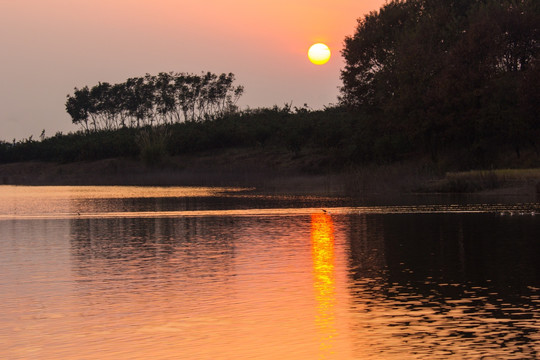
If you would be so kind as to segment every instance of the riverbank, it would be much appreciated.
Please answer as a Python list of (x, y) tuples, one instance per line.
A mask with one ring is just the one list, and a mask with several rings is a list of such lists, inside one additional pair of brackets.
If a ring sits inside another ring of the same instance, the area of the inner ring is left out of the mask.
[(423, 187), (425, 191), (430, 192), (459, 193), (475, 193), (480, 192), (498, 194), (515, 194), (540, 193), (540, 168), (534, 168), (532, 169), (505, 169), (477, 170), (462, 172), (452, 172), (439, 179), (435, 179), (427, 183)]
[(343, 192), (343, 175), (325, 171), (326, 158), (315, 154), (295, 155), (283, 150), (253, 149), (228, 149), (221, 151), (210, 151), (189, 155), (169, 157), (158, 164), (146, 164), (135, 158), (115, 158), (92, 161), (60, 163), (32, 161), (4, 164), (0, 164), (0, 184), (23, 185), (117, 185), (170, 186), (229, 186), (254, 187), (272, 191), (311, 193), (329, 193), (338, 194)]
[(423, 162), (418, 160), (387, 165), (375, 165), (351, 168), (337, 172), (332, 170), (328, 159), (318, 154), (296, 154), (278, 149), (229, 149), (222, 151), (204, 152), (193, 155), (170, 157), (159, 164), (145, 164), (137, 159), (129, 158), (116, 158), (85, 162), (59, 163), (37, 161), (0, 164), (0, 183), (15, 185), (112, 185), (175, 186), (236, 186), (254, 188), (270, 192), (361, 196), (365, 194), (442, 193), (478, 193), (504, 195), (533, 195), (540, 190), (540, 169), (505, 169), (481, 171), (438, 173)]

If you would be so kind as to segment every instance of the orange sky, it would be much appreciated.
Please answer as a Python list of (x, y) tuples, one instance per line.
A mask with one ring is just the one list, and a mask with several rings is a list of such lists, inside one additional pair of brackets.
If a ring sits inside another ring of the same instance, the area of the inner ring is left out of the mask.
[[(196, 0), (0, 0), (0, 123), (0, 140), (20, 139), (33, 135), (36, 139), (44, 128), (49, 137), (57, 131), (76, 131), (64, 109), (65, 97), (76, 87), (91, 86), (100, 81), (121, 82), (130, 77), (167, 71), (199, 73), (203, 71), (236, 73), (237, 83), (245, 86), (245, 92), (239, 103), (243, 108), (289, 104), (300, 107), (305, 103), (316, 109), (335, 102), (340, 84), (339, 71), (343, 64), (340, 53), (344, 37), (354, 32), (357, 18), (381, 7), (385, 0), (336, 0), (332, 1), (310, 0), (228, 0)], [(332, 50), (332, 58), (326, 65), (317, 66), (310, 63), (305, 53), (313, 42), (325, 42)]]

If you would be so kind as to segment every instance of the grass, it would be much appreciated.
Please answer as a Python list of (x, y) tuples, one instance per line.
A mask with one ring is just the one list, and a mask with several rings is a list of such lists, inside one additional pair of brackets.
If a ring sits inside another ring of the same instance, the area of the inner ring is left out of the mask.
[(459, 193), (470, 193), (505, 188), (530, 187), (537, 187), (540, 182), (540, 168), (533, 168), (529, 169), (504, 169), (482, 170), (476, 170), (460, 172), (447, 172), (443, 178), (428, 182), (420, 191), (434, 192)]

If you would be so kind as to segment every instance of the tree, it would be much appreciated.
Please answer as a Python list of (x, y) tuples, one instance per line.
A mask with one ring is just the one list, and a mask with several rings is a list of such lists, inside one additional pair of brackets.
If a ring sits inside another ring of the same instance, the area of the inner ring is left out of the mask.
[(84, 88), (80, 89), (75, 88), (74, 95), (72, 96), (68, 95), (66, 103), (66, 110), (71, 117), (74, 124), (82, 125), (87, 132), (89, 130), (88, 123), (89, 115), (93, 110), (91, 107), (91, 99), (89, 87), (85, 86)]
[(209, 72), (199, 75), (169, 72), (171, 73), (160, 73), (156, 76), (147, 74), (143, 77), (128, 78), (124, 83), (116, 84), (101, 82), (91, 88), (85, 87), (79, 90), (75, 88), (74, 95), (67, 95), (66, 109), (75, 124), (82, 125), (86, 131), (103, 129), (110, 130), (125, 127), (141, 127), (187, 121), (202, 121), (223, 116), (227, 113), (236, 111), (236, 103), (243, 93), (244, 87), (234, 85), (235, 78), (233, 73), (217, 75)]
[(403, 31), (411, 23), (416, 23), (417, 2), (392, 1), (381, 8), (380, 12), (372, 12), (363, 19), (359, 19), (357, 30), (353, 37), (346, 37), (343, 53), (346, 63), (345, 69), (340, 73), (343, 82), (341, 102), (350, 107), (362, 107), (368, 110), (379, 110), (385, 97), (392, 95), (390, 86), (392, 70), (396, 60), (396, 49)]
[(529, 79), (535, 71), (540, 44), (538, 25), (540, 21), (538, 0), (409, 0), (405, 1), (392, 1), (361, 19), (353, 36), (346, 38), (343, 53), (346, 64), (340, 75), (343, 82), (340, 100), (342, 105), (369, 113), (378, 119), (385, 132), (405, 134), (411, 143), (430, 152), (435, 160), (441, 148), (452, 146), (494, 148), (508, 146), (514, 148), (518, 156), (524, 143), (536, 143), (530, 136), (532, 128), (537, 128), (538, 103), (522, 100), (530, 98), (523, 90), (530, 87)]

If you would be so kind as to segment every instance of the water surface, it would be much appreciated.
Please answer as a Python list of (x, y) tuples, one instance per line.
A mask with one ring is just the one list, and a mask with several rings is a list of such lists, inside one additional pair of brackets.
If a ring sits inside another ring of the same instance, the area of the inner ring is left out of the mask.
[(481, 203), (420, 200), (417, 205), (368, 205), (344, 198), (253, 195), (240, 189), (192, 188), (82, 187), (0, 187), (0, 358), (11, 359), (396, 359), (528, 359), (538, 358), (540, 349), (540, 218), (538, 203)]

